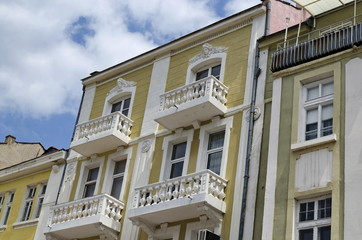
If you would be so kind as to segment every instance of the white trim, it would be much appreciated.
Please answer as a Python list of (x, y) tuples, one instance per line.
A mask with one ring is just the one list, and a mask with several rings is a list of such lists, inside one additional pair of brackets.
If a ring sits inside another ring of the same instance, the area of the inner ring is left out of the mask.
[(103, 165), (104, 161), (104, 157), (97, 157), (92, 159), (83, 161), (81, 164), (81, 169), (78, 181), (77, 189), (75, 195), (75, 200), (81, 199), (83, 194), (84, 186), (86, 179), (88, 175), (88, 170), (91, 168), (99, 167), (99, 170), (96, 183), (94, 194), (97, 195), (100, 182), (100, 177), (101, 179)]
[(269, 146), (267, 166), (267, 172), (265, 189), (264, 212), (263, 221), (262, 240), (273, 240), (273, 224), (274, 220), (275, 198), (276, 181), (278, 153), (279, 139), (280, 118), (281, 110), (281, 101), (282, 81), (281, 77), (273, 81), (273, 90), (272, 103), (271, 114), (270, 127)]
[(168, 179), (169, 173), (169, 167), (173, 146), (175, 144), (177, 144), (185, 141), (187, 142), (186, 146), (186, 150), (184, 159), (183, 170), (182, 175), (186, 175), (187, 173), (188, 166), (190, 155), (192, 141), (193, 139), (194, 131), (195, 130), (192, 129), (185, 131), (168, 136), (163, 139), (163, 146), (162, 144), (163, 155), (160, 176), (158, 181), (162, 181)]
[[(189, 223), (186, 226), (185, 239), (190, 240), (197, 240), (197, 233), (194, 232), (200, 230), (204, 229), (207, 229), (211, 231), (214, 231), (215, 229), (215, 224), (213, 221), (207, 220), (209, 221), (201, 221)], [(221, 230), (220, 228), (218, 233), (220, 234)]]
[(13, 228), (16, 229), (27, 227), (33, 226), (38, 224), (38, 219), (32, 219), (30, 220), (24, 221), (13, 223)]
[(230, 134), (233, 123), (233, 116), (219, 120), (216, 120), (208, 124), (201, 127), (200, 130), (200, 137), (199, 135), (200, 142), (196, 167), (196, 171), (200, 171), (207, 168), (207, 148), (210, 134), (215, 133), (219, 131), (225, 130), (224, 144), (220, 172), (220, 176), (225, 179), (227, 162), (228, 150), (229, 146)]
[(335, 142), (337, 141), (337, 136), (336, 134), (333, 134), (329, 135), (306, 141), (295, 143), (291, 145), (291, 149), (292, 151), (296, 151), (312, 147), (328, 143)]
[[(197, 72), (208, 67), (217, 66), (215, 65), (221, 64), (220, 74), (219, 81), (223, 82), (225, 70), (226, 62), (226, 58), (227, 54), (224, 52), (220, 53), (216, 53), (212, 54), (206, 58), (201, 58), (194, 62), (190, 64), (189, 65), (187, 71), (186, 81), (185, 85), (195, 82)], [(200, 48), (202, 47), (201, 45)]]
[(94, 98), (96, 90), (96, 85), (95, 83), (85, 87), (82, 104), (79, 115), (78, 123), (81, 123), (89, 121), (90, 116)]
[(0, 232), (2, 232), (6, 230), (7, 226), (8, 225), (0, 225)]
[(105, 100), (102, 116), (103, 116), (107, 115), (111, 113), (112, 106), (113, 104), (126, 99), (129, 97), (131, 99), (128, 113), (127, 117), (131, 118), (132, 110), (132, 108), (134, 101), (136, 89), (136, 86), (125, 87), (121, 88), (123, 89), (118, 91), (119, 87), (118, 85), (112, 89), (108, 94)]
[(165, 239), (172, 238), (172, 240), (179, 240), (180, 228), (181, 228), (180, 225), (176, 225), (178, 226), (167, 227), (164, 229), (163, 230), (161, 225), (161, 229), (157, 229), (153, 237), (150, 238), (153, 240), (160, 240)]
[[(32, 183), (34, 184), (27, 185), (26, 188), (25, 194), (23, 197), (23, 199), (21, 205), (20, 210), (18, 213), (18, 215), (17, 222), (21, 223), (23, 222), (27, 222), (33, 220), (32, 212), (33, 213), (34, 213), (35, 197), (37, 195), (35, 195), (37, 191), (38, 183)], [(24, 214), (25, 206), (27, 202), (31, 202), (31, 206), (28, 215), (29, 220), (22, 220), (22, 218)], [(28, 199), (28, 194), (30, 193), (30, 189), (34, 189), (34, 192), (32, 197)]]
[(124, 174), (123, 178), (122, 189), (120, 195), (118, 199), (122, 201), (124, 197), (125, 192), (126, 182), (128, 174), (129, 165), (131, 158), (132, 153), (131, 148), (126, 148), (128, 149), (118, 151), (115, 153), (109, 155), (108, 157), (108, 161), (102, 189), (102, 193), (106, 193), (110, 195), (111, 194), (112, 182), (113, 171), (115, 166), (115, 162), (120, 161), (126, 161), (126, 165)]

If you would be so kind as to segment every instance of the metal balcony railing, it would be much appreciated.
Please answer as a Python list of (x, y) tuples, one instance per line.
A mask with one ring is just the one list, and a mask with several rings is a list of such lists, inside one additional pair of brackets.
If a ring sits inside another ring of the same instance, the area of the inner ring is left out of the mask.
[[(325, 28), (314, 31), (295, 39), (291, 39), (278, 45), (278, 50), (272, 54), (271, 65), (271, 71), (275, 72), (317, 59), (342, 51), (362, 43), (362, 22), (355, 24), (352, 23), (357, 19), (348, 19)], [(357, 20), (360, 20), (358, 16)]]

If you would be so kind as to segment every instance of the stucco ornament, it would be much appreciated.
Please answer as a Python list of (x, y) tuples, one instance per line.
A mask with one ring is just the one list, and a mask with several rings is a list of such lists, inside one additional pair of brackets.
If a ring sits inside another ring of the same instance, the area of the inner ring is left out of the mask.
[(151, 146), (151, 142), (148, 138), (148, 140), (146, 140), (142, 143), (141, 150), (142, 153), (145, 153), (149, 151)]
[(190, 60), (190, 64), (191, 63), (195, 62), (201, 59), (206, 59), (210, 57), (211, 55), (224, 52), (229, 48), (223, 47), (215, 47), (208, 43), (204, 43), (202, 47), (202, 53), (199, 54), (194, 57)]
[(69, 163), (66, 170), (66, 177), (65, 182), (67, 182), (71, 181), (72, 177), (76, 167), (76, 165), (73, 161), (73, 163)]
[(127, 88), (136, 86), (136, 82), (128, 81), (127, 81), (122, 78), (118, 78), (117, 81), (117, 86), (112, 89), (108, 94), (109, 95), (115, 92), (120, 92), (124, 91), (124, 88)]

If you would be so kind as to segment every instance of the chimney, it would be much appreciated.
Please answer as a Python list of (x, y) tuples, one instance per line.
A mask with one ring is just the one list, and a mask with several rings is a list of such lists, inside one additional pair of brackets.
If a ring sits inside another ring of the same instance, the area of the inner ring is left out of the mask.
[(5, 143), (10, 144), (11, 144), (15, 143), (15, 139), (17, 138), (11, 135), (7, 135), (5, 138)]

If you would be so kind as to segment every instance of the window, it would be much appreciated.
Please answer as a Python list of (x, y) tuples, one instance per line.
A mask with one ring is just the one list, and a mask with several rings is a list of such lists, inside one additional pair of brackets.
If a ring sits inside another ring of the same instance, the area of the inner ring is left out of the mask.
[(169, 178), (171, 179), (177, 177), (182, 176), (184, 162), (186, 151), (187, 142), (181, 142), (183, 143), (175, 144), (174, 143), (173, 148), (170, 163), (170, 174)]
[(333, 134), (333, 100), (334, 88), (333, 83), (331, 78), (328, 78), (321, 81), (314, 83), (308, 84), (304, 86), (305, 90), (305, 97), (304, 108), (306, 113), (305, 136), (305, 140), (310, 140), (329, 135)]
[(210, 134), (209, 137), (207, 152), (207, 169), (208, 169), (216, 173), (216, 174), (220, 174), (221, 165), (222, 157), (224, 142), (225, 131), (224, 130), (219, 132)]
[(87, 178), (85, 183), (84, 186), (83, 198), (85, 198), (93, 196), (95, 192), (98, 175), (99, 169), (99, 167), (97, 167), (95, 168), (89, 169), (88, 172)]
[(4, 201), (5, 197), (4, 193), (3, 195), (2, 193), (0, 196), (0, 214), (1, 214)]
[(112, 178), (112, 182), (111, 195), (112, 196), (118, 199), (120, 198), (120, 194), (122, 189), (123, 179), (124, 181), (124, 176), (126, 165), (126, 160), (121, 160), (123, 161), (119, 161), (115, 162), (115, 164)]
[(201, 70), (196, 73), (196, 81), (210, 76), (214, 76), (215, 78), (220, 79), (221, 64), (218, 64), (218, 65), (207, 67), (209, 68), (203, 69)]
[(30, 219), (31, 209), (32, 211), (33, 202), (36, 190), (36, 186), (32, 187), (28, 187), (27, 195), (26, 195), (24, 207), (23, 213), (21, 219), (21, 221), (26, 221)]
[(38, 196), (36, 211), (35, 218), (39, 218), (41, 211), (41, 210), (43, 203), (46, 190), (47, 186), (46, 184), (41, 184), (40, 189)]
[(329, 196), (328, 198), (322, 198), (300, 202), (298, 205), (297, 228), (298, 240), (331, 240), (331, 220), (332, 200)]
[(2, 221), (2, 225), (6, 225), (8, 220), (11, 208), (12, 203), (14, 198), (15, 193), (13, 192), (12, 192), (8, 194), (5, 207), (4, 208), (4, 213)]
[(123, 115), (128, 116), (130, 106), (131, 98), (127, 98), (121, 101), (119, 101), (113, 104), (112, 105), (111, 113), (118, 111), (120, 111)]

